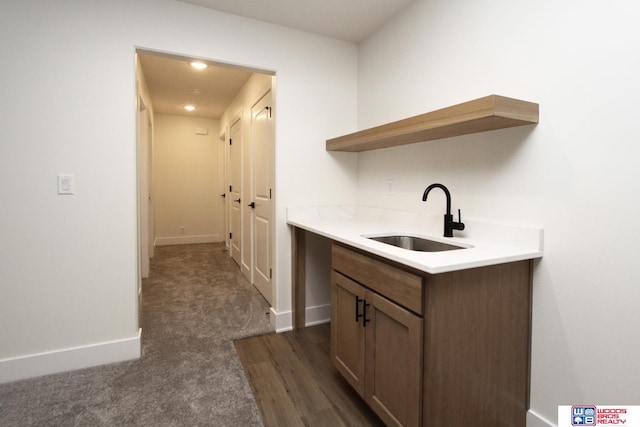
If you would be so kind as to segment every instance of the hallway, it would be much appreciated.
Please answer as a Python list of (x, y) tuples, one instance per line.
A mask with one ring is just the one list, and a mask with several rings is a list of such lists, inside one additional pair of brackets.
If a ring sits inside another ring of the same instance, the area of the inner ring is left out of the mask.
[(255, 288), (249, 284), (229, 257), (222, 243), (157, 247), (151, 266), (150, 278), (143, 281), (143, 297), (141, 310), (142, 356), (139, 360), (98, 367), (0, 385), (0, 426), (104, 426), (123, 425), (132, 426), (205, 425), (228, 426), (262, 426), (256, 404), (233, 345), (232, 340), (273, 332), (268, 316), (269, 306)]

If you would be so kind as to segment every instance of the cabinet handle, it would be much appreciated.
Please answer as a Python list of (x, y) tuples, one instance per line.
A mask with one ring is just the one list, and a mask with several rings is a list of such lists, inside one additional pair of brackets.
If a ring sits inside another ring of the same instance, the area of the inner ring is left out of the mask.
[(364, 315), (359, 313), (359, 308), (360, 302), (364, 302), (364, 299), (360, 299), (357, 295), (355, 301), (355, 315), (356, 313), (355, 320), (356, 324), (362, 316)]
[(370, 304), (371, 303), (366, 303), (366, 299), (363, 299), (363, 315), (362, 313), (363, 321), (363, 327), (366, 327), (366, 324), (371, 320), (366, 318), (366, 311), (368, 306), (369, 308)]

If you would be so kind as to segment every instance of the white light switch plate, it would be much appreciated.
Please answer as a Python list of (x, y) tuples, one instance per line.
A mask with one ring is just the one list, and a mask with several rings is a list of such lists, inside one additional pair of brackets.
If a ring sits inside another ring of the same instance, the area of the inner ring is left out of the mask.
[(386, 182), (387, 186), (387, 190), (386, 195), (388, 196), (392, 196), (395, 194), (394, 181), (396, 181), (392, 178), (387, 178)]
[(73, 195), (75, 191), (75, 179), (74, 175), (68, 174), (57, 174), (57, 193), (60, 195)]

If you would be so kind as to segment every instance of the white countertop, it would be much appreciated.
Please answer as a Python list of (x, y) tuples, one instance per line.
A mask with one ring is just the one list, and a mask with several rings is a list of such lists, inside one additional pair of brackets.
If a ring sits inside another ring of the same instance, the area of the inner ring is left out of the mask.
[[(443, 215), (429, 216), (400, 211), (366, 207), (340, 207), (288, 207), (287, 212), (287, 223), (305, 230), (417, 269), (432, 274), (543, 257), (543, 229), (539, 227), (522, 226), (498, 224), (464, 218), (465, 231), (454, 231), (454, 238), (443, 238)], [(372, 240), (362, 236), (379, 236), (382, 235), (405, 235), (421, 237), (465, 247), (466, 249), (438, 252), (421, 252), (404, 249)]]

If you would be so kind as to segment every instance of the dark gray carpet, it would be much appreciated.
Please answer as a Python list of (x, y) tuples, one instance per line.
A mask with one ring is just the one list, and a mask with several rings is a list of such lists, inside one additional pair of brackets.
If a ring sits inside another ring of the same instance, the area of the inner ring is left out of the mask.
[(273, 332), (268, 316), (269, 306), (253, 286), (240, 274), (239, 269), (229, 258), (222, 243), (157, 247), (152, 264), (150, 278), (143, 281), (143, 299), (141, 317), (143, 355), (140, 360), (87, 369), (0, 385), (0, 426), (262, 426), (260, 416), (242, 367), (231, 340)]

